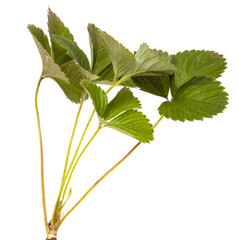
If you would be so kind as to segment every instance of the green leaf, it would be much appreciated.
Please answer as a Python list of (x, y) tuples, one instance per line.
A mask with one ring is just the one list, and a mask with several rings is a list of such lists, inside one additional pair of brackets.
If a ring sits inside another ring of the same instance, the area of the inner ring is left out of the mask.
[(110, 72), (112, 70), (113, 75), (114, 77), (113, 67), (111, 63), (111, 61), (107, 51), (104, 46), (102, 42), (100, 41), (99, 34), (98, 34), (100, 30), (97, 28), (96, 28), (94, 24), (89, 24), (88, 27), (89, 38), (90, 42), (91, 54), (91, 69), (92, 73), (102, 76), (104, 74), (105, 70), (110, 68)]
[(83, 84), (82, 85), (88, 93), (90, 97), (92, 100), (94, 106), (97, 113), (100, 118), (103, 118), (106, 110), (108, 106), (108, 99), (106, 94), (103, 89), (102, 89), (98, 86), (97, 85), (86, 80), (83, 80), (81, 84)]
[(139, 98), (134, 97), (133, 94), (128, 88), (125, 87), (121, 89), (117, 94), (111, 101), (108, 106), (106, 113), (105, 111), (104, 119), (107, 120), (111, 119), (112, 118), (125, 111), (132, 109), (141, 108), (141, 105), (139, 100), (137, 99)]
[(208, 77), (212, 77), (216, 78), (220, 77), (226, 68), (226, 64), (225, 60), (222, 55), (212, 51), (203, 51), (205, 50), (199, 51), (194, 50), (190, 51), (186, 51), (178, 53), (172, 57), (171, 62), (179, 69), (175, 74), (174, 78), (172, 82), (172, 95), (176, 95), (175, 94), (179, 88), (193, 77), (196, 76), (206, 75)]
[(153, 131), (152, 126), (149, 122), (145, 115), (144, 115), (140, 112), (136, 110), (128, 110), (117, 116), (110, 121), (106, 123), (107, 126), (117, 130), (140, 141), (143, 142), (148, 142), (152, 140), (153, 140)]
[(72, 60), (70, 56), (68, 55), (66, 50), (53, 39), (53, 35), (56, 34), (64, 37), (72, 41), (74, 41), (73, 35), (71, 34), (69, 30), (55, 13), (52, 12), (50, 8), (48, 10), (48, 25), (49, 33), (51, 38), (52, 52), (52, 56), (55, 62), (60, 65)]
[(99, 30), (99, 36), (111, 60), (116, 78), (119, 78), (131, 70), (134, 66), (135, 62), (135, 58), (133, 54), (121, 44), (112, 37), (106, 33)]
[(65, 83), (69, 83), (69, 81), (67, 77), (65, 76), (64, 72), (62, 72), (59, 66), (59, 65), (56, 64), (53, 59), (49, 54), (49, 45), (46, 37), (43, 32), (40, 28), (37, 28), (33, 25), (29, 25), (29, 27), (28, 27), (31, 33), (39, 51), (42, 61), (43, 66), (42, 75), (43, 77), (56, 78), (60, 79), (60, 81), (64, 81)]
[(55, 79), (56, 81), (62, 89), (67, 97), (67, 98), (73, 102), (78, 103), (81, 101), (82, 96), (84, 92), (84, 89), (81, 84), (82, 79), (87, 79), (88, 77), (85, 73), (83, 68), (77, 64), (72, 60), (72, 61), (66, 63), (62, 65), (61, 64), (61, 69), (66, 75), (70, 82), (70, 84), (66, 84), (58, 79)]
[(55, 34), (55, 35), (52, 36), (53, 39), (64, 48), (72, 59), (75, 59), (78, 64), (88, 71), (90, 71), (90, 65), (87, 57), (84, 52), (80, 49), (76, 43), (66, 38)]
[(133, 83), (143, 91), (159, 96), (163, 97), (167, 99), (169, 90), (170, 83), (169, 76), (167, 75), (159, 75), (157, 76), (144, 76), (134, 77), (133, 79)]
[(143, 43), (139, 48), (135, 55), (136, 61), (136, 63), (131, 73), (134, 73), (134, 76), (138, 76), (153, 75), (149, 73), (163, 73), (170, 74), (174, 73), (175, 69), (175, 66), (171, 63), (169, 58), (165, 58), (165, 56), (160, 56), (159, 52), (155, 50), (150, 49), (147, 44)]
[(178, 90), (175, 96), (171, 102), (163, 102), (159, 108), (159, 114), (171, 119), (183, 121), (187, 120), (191, 121), (196, 120), (203, 120), (203, 118), (212, 118), (212, 116), (222, 112), (226, 108), (228, 97), (227, 99), (228, 94), (224, 91), (224, 87), (221, 86), (219, 81), (217, 81), (213, 78), (202, 76), (198, 77), (194, 77), (191, 79)]

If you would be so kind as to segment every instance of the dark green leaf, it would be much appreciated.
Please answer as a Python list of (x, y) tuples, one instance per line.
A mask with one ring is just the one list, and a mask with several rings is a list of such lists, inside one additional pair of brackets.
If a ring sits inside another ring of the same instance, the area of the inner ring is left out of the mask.
[(72, 60), (70, 56), (68, 55), (66, 50), (60, 45), (56, 42), (55, 43), (54, 39), (51, 37), (55, 34), (62, 36), (72, 41), (74, 41), (73, 35), (71, 34), (69, 30), (55, 13), (52, 12), (50, 8), (48, 10), (48, 25), (49, 33), (51, 38), (52, 52), (52, 56), (55, 62), (60, 65)]
[(107, 110), (108, 104), (108, 99), (106, 94), (103, 89), (102, 89), (98, 86), (97, 85), (86, 80), (83, 80), (82, 83), (82, 85), (88, 93), (90, 97), (92, 100), (94, 106), (97, 113), (100, 118), (103, 118), (106, 110)]
[(138, 99), (139, 98), (134, 97), (133, 94), (128, 88), (125, 87), (121, 89), (109, 104), (106, 113), (105, 111), (104, 119), (107, 120), (111, 119), (112, 118), (125, 111), (132, 109), (141, 108), (141, 105)]
[(44, 33), (42, 29), (35, 27), (37, 26), (32, 25), (28, 25), (28, 28), (31, 33), (38, 41), (42, 46), (48, 53), (50, 56), (51, 54), (51, 49), (49, 43), (48, 38)]
[(84, 74), (84, 69), (77, 64), (72, 60), (72, 61), (66, 63), (62, 65), (61, 64), (61, 69), (66, 75), (70, 82), (70, 84), (66, 84), (58, 79), (55, 79), (62, 89), (67, 97), (67, 98), (76, 103), (79, 103), (81, 100), (84, 90), (81, 84), (82, 79), (87, 79), (87, 77), (85, 73)]
[(148, 142), (153, 140), (153, 131), (152, 126), (149, 122), (145, 115), (144, 115), (140, 112), (136, 110), (128, 110), (117, 116), (110, 121), (106, 123), (107, 126), (117, 130), (138, 140), (142, 142)]
[(172, 82), (172, 95), (174, 95), (181, 86), (195, 76), (205, 75), (208, 77), (212, 77), (216, 78), (220, 77), (226, 68), (226, 64), (225, 60), (222, 55), (220, 55), (212, 51), (203, 51), (205, 50), (199, 51), (194, 50), (188, 51), (178, 53), (172, 57), (172, 63), (179, 69), (175, 74), (174, 79)]
[(114, 77), (113, 67), (111, 63), (111, 61), (107, 51), (102, 43), (99, 38), (99, 29), (94, 26), (96, 25), (92, 24), (89, 24), (88, 27), (89, 36), (91, 51), (91, 69), (92, 73), (102, 76), (104, 73), (106, 68), (111, 69)]
[(163, 97), (167, 99), (169, 90), (170, 83), (168, 75), (160, 75), (156, 76), (144, 76), (134, 77), (133, 79), (133, 83), (143, 91), (159, 96)]
[(178, 120), (183, 121), (187, 120), (191, 121), (196, 120), (203, 120), (203, 118), (210, 118), (214, 115), (216, 115), (224, 110), (228, 100), (227, 96), (228, 94), (224, 91), (224, 87), (221, 86), (219, 81), (217, 81), (213, 78), (211, 78), (204, 76), (194, 77), (191, 79), (178, 90), (175, 96), (171, 102), (163, 102), (159, 108), (160, 115), (164, 115), (166, 118), (170, 118), (174, 120)]
[(90, 71), (90, 67), (88, 59), (84, 52), (80, 49), (76, 43), (66, 38), (55, 34), (55, 35), (52, 36), (53, 39), (64, 48), (72, 59), (75, 59), (78, 64), (88, 71)]

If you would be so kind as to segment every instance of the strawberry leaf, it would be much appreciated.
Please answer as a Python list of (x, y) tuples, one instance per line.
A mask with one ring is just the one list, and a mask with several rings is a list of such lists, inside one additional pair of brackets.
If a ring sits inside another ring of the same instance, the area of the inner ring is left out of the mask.
[(159, 108), (159, 114), (171, 119), (183, 121), (187, 120), (191, 121), (196, 120), (203, 120), (203, 118), (212, 118), (212, 116), (222, 112), (225, 108), (228, 102), (227, 94), (224, 90), (224, 87), (221, 86), (219, 81), (217, 81), (213, 78), (208, 77), (204, 76), (194, 77), (186, 83), (179, 89), (171, 102), (163, 102)]
[(49, 48), (49, 44), (46, 36), (41, 29), (36, 27), (33, 25), (29, 25), (28, 28), (32, 35), (37, 47), (41, 57), (42, 61), (43, 68), (42, 73), (42, 77), (57, 78), (61, 81), (63, 81), (67, 83), (69, 83), (69, 79), (65, 76), (65, 73), (61, 71), (61, 69), (58, 64), (55, 63), (53, 59), (49, 54), (50, 50)]
[(153, 131), (152, 126), (149, 122), (145, 115), (144, 115), (140, 112), (136, 110), (128, 110), (117, 116), (110, 121), (106, 123), (106, 126), (117, 130), (140, 141), (145, 143), (153, 140)]
[(55, 13), (52, 12), (50, 8), (48, 10), (48, 28), (51, 40), (52, 52), (52, 56), (55, 62), (60, 65), (72, 60), (72, 58), (67, 54), (67, 50), (66, 50), (59, 44), (53, 39), (53, 35), (56, 34), (64, 37), (72, 41), (74, 41), (74, 37), (73, 36), (70, 32), (69, 30)]
[(175, 95), (179, 88), (193, 77), (196, 76), (206, 75), (208, 77), (212, 77), (216, 78), (220, 77), (226, 68), (226, 64), (225, 60), (222, 55), (212, 51), (203, 51), (205, 50), (199, 51), (193, 50), (191, 51), (186, 51), (178, 53), (172, 57), (171, 62), (175, 65), (178, 70), (175, 74), (172, 83), (172, 95)]
[(131, 70), (135, 63), (135, 58), (133, 54), (126, 48), (112, 37), (105, 32), (103, 32), (99, 30), (99, 36), (105, 48), (112, 63), (115, 75), (117, 79), (124, 75)]
[(121, 89), (117, 94), (111, 101), (108, 106), (106, 113), (105, 111), (104, 119), (107, 120), (111, 119), (112, 118), (125, 111), (132, 109), (141, 108), (141, 105), (139, 100), (137, 99), (139, 98), (134, 97), (133, 94), (128, 88), (125, 87)]
[(108, 106), (108, 99), (106, 94), (103, 89), (102, 89), (98, 86), (97, 85), (86, 80), (83, 80), (81, 83), (82, 85), (88, 93), (89, 95), (92, 100), (94, 107), (97, 113), (100, 118), (103, 118)]
[(55, 34), (52, 37), (54, 40), (64, 48), (72, 59), (76, 60), (77, 63), (81, 66), (88, 71), (90, 71), (90, 67), (88, 59), (84, 52), (81, 50), (75, 42), (68, 39), (59, 35)]

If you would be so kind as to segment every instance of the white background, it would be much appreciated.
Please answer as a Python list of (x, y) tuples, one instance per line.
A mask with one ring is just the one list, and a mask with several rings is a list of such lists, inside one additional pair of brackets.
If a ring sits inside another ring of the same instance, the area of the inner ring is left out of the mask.
[[(44, 240), (46, 236), (44, 230), (40, 186), (40, 160), (37, 126), (34, 107), (34, 93), (41, 70), (41, 60), (32, 38), (26, 27), (31, 23), (42, 28), (47, 32), (47, 9), (49, 5), (70, 29), (81, 48), (90, 56), (88, 40), (87, 24), (91, 22), (114, 37), (132, 51), (136, 50), (142, 42), (147, 42), (150, 47), (164, 50), (172, 54), (181, 51), (195, 49), (214, 50), (224, 55), (228, 63), (228, 68), (220, 79), (229, 94), (229, 105), (225, 111), (212, 119), (202, 121), (180, 123), (164, 119), (156, 129), (154, 142), (141, 145), (139, 149), (93, 191), (64, 223), (59, 231), (58, 240), (83, 239), (105, 239), (200, 240), (239, 240), (239, 198), (238, 109), (238, 91), (239, 87), (238, 70), (239, 63), (238, 59), (239, 47), (238, 26), (239, 20), (237, 2), (232, 0), (222, 1), (185, 1), (155, 1), (151, 0), (143, 1), (106, 1), (49, 1), (14, 1), (10, 0), (0, 4), (1, 29), (0, 126), (0, 230), (0, 239)], [(60, 182), (67, 147), (78, 107), (67, 100), (56, 83), (49, 79), (44, 79), (39, 94), (39, 108), (41, 117), (44, 147), (46, 183), (46, 194), (48, 217), (50, 219)], [(75, 203), (80, 197), (100, 176), (129, 151), (137, 141), (114, 131), (104, 129), (94, 141), (77, 168), (71, 184), (73, 191), (69, 206)], [(141, 99), (144, 111), (154, 124), (159, 117), (156, 110), (162, 100), (135, 90), (135, 94)], [(90, 100), (85, 105), (80, 120), (74, 148), (80, 133), (92, 110)], [(92, 130), (96, 127), (97, 120), (95, 117)]]

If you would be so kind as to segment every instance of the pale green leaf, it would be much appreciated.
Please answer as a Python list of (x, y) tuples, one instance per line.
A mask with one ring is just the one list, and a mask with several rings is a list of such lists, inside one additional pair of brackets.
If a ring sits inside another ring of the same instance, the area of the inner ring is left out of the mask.
[(112, 37), (106, 33), (99, 30), (99, 36), (111, 60), (116, 78), (119, 78), (128, 72), (134, 67), (135, 63), (135, 58), (133, 54), (126, 48)]
[(171, 63), (169, 58), (165, 58), (165, 56), (160, 56), (159, 52), (155, 50), (149, 48), (147, 44), (143, 43), (139, 48), (135, 55), (136, 61), (135, 65), (130, 74), (134, 74), (134, 76), (139, 76), (152, 75), (152, 73), (163, 73), (170, 74), (174, 73), (175, 69), (175, 66)]
[(148, 142), (153, 140), (153, 131), (152, 126), (149, 122), (145, 115), (144, 115), (140, 112), (136, 110), (128, 110), (117, 116), (110, 121), (106, 123), (106, 126), (110, 127), (119, 131), (138, 140), (142, 142)]
[(48, 10), (48, 28), (51, 39), (52, 52), (52, 56), (55, 62), (60, 65), (72, 60), (72, 58), (68, 55), (66, 50), (60, 45), (56, 42), (55, 43), (54, 39), (51, 37), (55, 34), (62, 36), (72, 41), (74, 41), (74, 37), (73, 36), (70, 32), (69, 30), (55, 13), (51, 11), (50, 7)]
[(90, 65), (87, 57), (84, 52), (80, 49), (76, 43), (66, 38), (56, 34), (55, 33), (52, 37), (54, 40), (64, 48), (72, 59), (76, 60), (77, 63), (81, 66), (88, 71), (90, 71)]
[(94, 106), (97, 113), (100, 118), (103, 118), (108, 106), (108, 99), (106, 94), (103, 89), (102, 89), (98, 86), (97, 85), (86, 80), (83, 80), (81, 84), (83, 84), (82, 85), (88, 93), (90, 97), (92, 100)]
[(208, 77), (212, 77), (216, 78), (220, 77), (226, 68), (226, 64), (225, 60), (222, 55), (212, 51), (206, 51), (193, 50), (189, 51), (186, 51), (178, 53), (172, 57), (171, 62), (176, 66), (178, 70), (175, 74), (172, 83), (172, 95), (174, 95), (181, 86), (195, 76), (205, 75)]
[(203, 120), (203, 118), (212, 118), (212, 116), (222, 112), (225, 108), (228, 102), (227, 94), (224, 90), (224, 87), (221, 86), (219, 81), (217, 81), (213, 78), (202, 76), (198, 77), (194, 77), (186, 83), (179, 89), (171, 102), (163, 102), (159, 108), (159, 114), (171, 119), (183, 121), (187, 120), (191, 121), (196, 120)]
[(105, 121), (106, 120), (108, 120), (112, 118), (125, 111), (132, 109), (141, 108), (141, 105), (139, 100), (137, 99), (139, 98), (134, 97), (133, 94), (128, 88), (125, 87), (121, 89), (117, 94), (110, 102), (104, 116)]
[[(29, 29), (32, 34), (34, 40), (36, 44), (40, 54), (42, 61), (43, 67), (42, 72), (42, 76), (45, 77), (53, 78), (57, 78), (67, 83), (69, 82), (68, 78), (66, 77), (64, 72), (61, 71), (61, 69), (58, 64), (55, 63), (53, 59), (49, 54), (48, 44), (47, 44), (46, 40), (42, 41), (42, 39), (46, 39), (45, 36), (43, 38), (43, 33), (41, 29), (33, 27), (33, 25), (32, 24), (29, 28)], [(43, 45), (38, 41), (40, 40), (44, 45)], [(45, 46), (46, 48), (46, 49), (44, 48)]]

